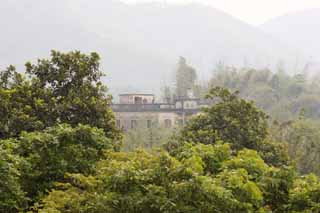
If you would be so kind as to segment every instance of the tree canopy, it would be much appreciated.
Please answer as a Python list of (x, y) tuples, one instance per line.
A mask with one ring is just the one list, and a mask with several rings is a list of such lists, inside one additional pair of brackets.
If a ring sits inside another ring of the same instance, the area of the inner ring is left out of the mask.
[(217, 102), (212, 106), (204, 109), (203, 113), (190, 121), (183, 131), (182, 136), (182, 140), (193, 142), (198, 142), (206, 144), (213, 144), (217, 141), (222, 140), (231, 144), (236, 149), (248, 148), (251, 149), (257, 149), (265, 138), (267, 137), (267, 120), (268, 116), (262, 111), (255, 107), (254, 104), (238, 97), (237, 93), (232, 93), (226, 89), (218, 87), (212, 89), (207, 97)]
[(80, 123), (102, 128), (107, 136), (115, 139), (119, 138), (119, 133), (116, 129), (115, 124), (114, 117), (110, 107), (111, 100), (111, 96), (107, 95), (107, 89), (101, 81), (102, 72), (99, 68), (99, 55), (95, 53), (88, 55), (77, 52), (61, 53), (57, 51), (51, 51), (51, 59), (39, 59), (36, 64), (26, 63), (26, 74), (18, 73), (12, 65), (6, 70), (0, 72), (0, 130), (0, 138), (18, 137), (22, 131), (33, 131), (42, 130), (60, 123), (67, 123), (75, 127)]
[(178, 67), (176, 71), (176, 79), (175, 83), (176, 85), (175, 96), (180, 97), (188, 97), (188, 91), (193, 90), (195, 85), (195, 82), (197, 78), (197, 76), (196, 72), (194, 68), (188, 65), (186, 60), (183, 56), (179, 58)]
[(218, 143), (214, 145), (206, 145), (200, 144), (196, 145), (186, 144), (175, 158), (164, 152), (154, 155), (139, 151), (131, 153), (108, 153), (109, 158), (98, 163), (96, 175), (88, 176), (73, 174), (68, 175), (69, 183), (59, 184), (37, 207), (38, 212), (66, 212), (71, 209), (75, 212), (181, 212), (275, 212), (320, 211), (318, 203), (319, 195), (319, 178), (312, 176), (298, 178), (292, 168), (277, 168), (267, 165), (256, 151), (244, 149), (234, 156), (230, 148), (227, 144)]
[[(237, 87), (245, 88), (247, 83), (251, 85), (268, 82), (269, 86), (262, 86), (256, 91), (267, 92), (267, 97), (279, 98), (286, 94), (290, 101), (297, 93), (300, 98), (306, 91), (304, 75), (296, 75), (293, 81), (284, 86), (281, 82), (288, 77), (282, 73), (273, 76), (267, 71), (259, 73), (251, 70), (240, 76), (235, 72), (220, 76), (220, 82), (232, 88), (213, 87), (207, 96), (211, 104), (198, 115), (191, 119), (180, 132), (154, 128), (135, 130), (126, 134), (121, 152), (122, 133), (115, 127), (114, 116), (110, 107), (111, 98), (101, 80), (102, 72), (99, 68), (99, 57), (96, 53), (86, 54), (75, 52), (63, 53), (52, 51), (50, 59), (41, 59), (34, 63), (26, 63), (26, 73), (19, 73), (12, 65), (0, 73), (0, 212), (124, 212), (179, 212), (184, 213), (235, 212), (320, 212), (320, 204), (319, 153), (319, 124), (315, 121), (311, 121), (307, 110), (299, 112), (299, 119), (285, 122), (272, 121), (267, 114), (256, 106), (254, 102), (243, 99), (244, 91), (233, 92)], [(190, 67), (182, 59), (181, 64), (191, 71)]]
[(20, 182), (20, 178), (21, 174), (20, 169), (23, 159), (16, 155), (12, 153), (11, 147), (8, 147), (3, 144), (0, 144), (0, 203), (0, 212), (16, 212), (22, 209), (27, 206), (26, 205), (27, 200), (25, 196), (25, 193), (22, 188)]

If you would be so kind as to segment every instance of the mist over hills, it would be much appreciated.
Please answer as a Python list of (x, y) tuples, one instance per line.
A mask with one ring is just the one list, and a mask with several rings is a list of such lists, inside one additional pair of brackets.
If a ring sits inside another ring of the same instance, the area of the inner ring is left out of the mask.
[(262, 30), (272, 35), (280, 40), (287, 42), (289, 45), (294, 46), (302, 50), (306, 55), (309, 59), (310, 62), (317, 63), (319, 64), (320, 54), (320, 44), (319, 40), (320, 36), (320, 8), (318, 9), (313, 9), (291, 13), (275, 18), (267, 22), (261, 26)]
[[(73, 21), (71, 17), (67, 15), (68, 13), (61, 3), (62, 1), (50, 1), (45, 2), (40, 0), (27, 1), (9, 0), (3, 0), (1, 3), (0, 12), (1, 38), (0, 36), (1, 48), (1, 62), (18, 64), (23, 63), (27, 60), (36, 57), (40, 57), (44, 55), (48, 55), (48, 50), (57, 48), (60, 49), (75, 48), (83, 38), (87, 36), (83, 30)], [(83, 43), (81, 46), (85, 48), (87, 43)]]
[(102, 65), (107, 75), (109, 86), (114, 93), (132, 91), (157, 92), (163, 82), (169, 83), (174, 69), (179, 56), (185, 56), (192, 65), (198, 70), (201, 78), (207, 78), (218, 61), (222, 61), (227, 64), (238, 66), (271, 67), (282, 60), (291, 65), (295, 62), (298, 54), (301, 59), (299, 66), (303, 66), (305, 59), (303, 54), (278, 39), (272, 31), (264, 30), (274, 36), (268, 35), (260, 29), (252, 26), (214, 8), (197, 4), (175, 5), (168, 4), (148, 3), (130, 5), (114, 0), (57, 0), (53, 1), (35, 0), (30, 1), (8, 0), (2, 0), (0, 10), (0, 24), (2, 31), (0, 37), (0, 67), (2, 68), (9, 64), (15, 64), (21, 66), (26, 61), (41, 57), (47, 57), (51, 49), (66, 50), (97, 51), (102, 57)]

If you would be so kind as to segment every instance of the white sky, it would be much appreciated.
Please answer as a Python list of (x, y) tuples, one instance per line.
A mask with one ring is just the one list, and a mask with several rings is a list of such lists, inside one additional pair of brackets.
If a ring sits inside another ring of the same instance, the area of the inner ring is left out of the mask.
[(246, 22), (254, 25), (258, 25), (263, 23), (275, 17), (283, 15), (287, 13), (302, 10), (314, 8), (320, 8), (320, 0), (122, 0), (128, 2), (144, 2), (157, 1), (170, 3), (173, 2), (185, 3), (190, 2), (199, 2), (210, 5), (225, 12), (234, 16)]

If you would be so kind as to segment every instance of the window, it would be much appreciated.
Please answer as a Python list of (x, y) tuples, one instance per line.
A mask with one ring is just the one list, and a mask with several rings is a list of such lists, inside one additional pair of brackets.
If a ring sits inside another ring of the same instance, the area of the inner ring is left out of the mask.
[(152, 121), (151, 120), (147, 120), (147, 128), (151, 128), (152, 126)]
[(170, 119), (166, 119), (165, 122), (165, 128), (170, 128), (172, 125), (172, 123)]
[(120, 120), (116, 120), (116, 124), (117, 128), (121, 128), (121, 121)]
[(179, 126), (183, 126), (183, 120), (182, 119), (178, 119), (177, 122), (177, 123)]
[(135, 97), (134, 100), (134, 104), (142, 104), (143, 100), (142, 101), (142, 97)]
[(131, 127), (132, 129), (137, 127), (137, 120), (131, 120)]

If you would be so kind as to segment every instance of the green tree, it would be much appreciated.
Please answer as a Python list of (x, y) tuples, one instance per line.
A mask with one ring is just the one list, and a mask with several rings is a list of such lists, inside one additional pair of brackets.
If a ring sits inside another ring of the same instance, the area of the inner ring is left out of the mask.
[[(304, 179), (298, 178), (292, 168), (277, 168), (267, 165), (256, 151), (245, 149), (233, 155), (230, 146), (222, 142), (213, 145), (195, 144), (184, 144), (176, 156), (171, 156), (165, 152), (161, 152), (156, 155), (140, 151), (128, 153), (108, 153), (107, 159), (98, 162), (96, 174), (92, 176), (86, 176), (79, 174), (69, 174), (67, 183), (58, 184), (56, 188), (49, 193), (35, 209), (41, 212), (64, 212), (68, 211), (77, 212), (152, 212), (158, 213), (165, 212), (203, 212), (220, 212), (232, 213), (239, 212), (288, 212), (292, 209), (298, 209), (295, 205), (300, 204), (299, 208), (307, 211), (312, 209), (316, 206), (318, 185), (318, 181), (305, 181), (301, 183)], [(309, 205), (309, 197), (313, 206)]]
[(295, 180), (290, 195), (290, 209), (288, 209), (292, 212), (319, 212), (320, 210), (320, 182), (319, 177), (312, 174), (311, 174)]
[(261, 180), (260, 185), (264, 195), (266, 205), (274, 212), (278, 212), (280, 213), (284, 212), (288, 212), (288, 207), (290, 204), (290, 194), (293, 187), (294, 180), (297, 178), (294, 168), (290, 167), (283, 167), (279, 168), (273, 168), (269, 170)]
[(290, 161), (285, 144), (280, 144), (269, 139), (268, 116), (262, 111), (255, 107), (253, 102), (250, 102), (240, 98), (239, 99), (238, 92), (231, 93), (229, 90), (218, 87), (212, 89), (207, 97), (212, 99), (214, 103), (211, 107), (205, 108), (201, 114), (190, 120), (176, 140), (171, 140), (166, 145), (166, 149), (172, 153), (181, 146), (181, 143), (189, 142), (193, 143), (214, 144), (221, 140), (228, 143), (231, 145), (232, 149), (237, 151), (246, 148), (256, 150), (261, 154), (266, 163), (276, 166), (287, 165), (291, 162)]
[(318, 175), (320, 175), (320, 140), (320, 133), (319, 129), (320, 125), (318, 121), (314, 121), (302, 117), (295, 121), (288, 122), (272, 126), (272, 136), (275, 140), (282, 141), (288, 144), (288, 149), (290, 157), (295, 160), (296, 168), (300, 174), (308, 174), (312, 172)]
[(10, 213), (12, 212), (16, 212), (23, 209), (26, 205), (26, 200), (24, 191), (21, 189), (20, 180), (20, 174), (21, 176), (20, 170), (23, 163), (23, 159), (18, 156), (12, 153), (13, 146), (4, 147), (4, 145), (0, 145), (0, 212), (6, 212)]
[(232, 93), (225, 89), (218, 87), (212, 89), (207, 97), (212, 99), (217, 102), (212, 106), (203, 110), (203, 113), (191, 120), (182, 132), (182, 141), (197, 142), (207, 144), (213, 144), (220, 140), (224, 141), (231, 144), (233, 148), (238, 150), (244, 148), (257, 149), (267, 136), (267, 122), (268, 116), (263, 112), (256, 108), (252, 102), (249, 102), (239, 98), (237, 93)]
[(73, 126), (80, 124), (86, 124), (103, 129), (106, 135), (111, 138), (118, 139), (120, 135), (116, 128), (113, 114), (110, 107), (111, 100), (111, 96), (106, 94), (107, 90), (101, 81), (102, 72), (99, 68), (99, 56), (95, 52), (88, 55), (77, 52), (61, 53), (57, 51), (51, 51), (51, 59), (40, 59), (36, 64), (26, 63), (26, 77), (17, 73), (13, 67), (9, 67), (7, 70), (0, 72), (0, 128), (0, 138), (4, 138), (17, 137), (23, 131), (34, 131), (41, 130), (59, 123), (67, 123)]
[(173, 95), (174, 95), (172, 92), (170, 87), (168, 86), (164, 86), (161, 91), (162, 95), (162, 100), (166, 103), (172, 103), (173, 99)]
[[(263, 109), (275, 119), (282, 122), (297, 118), (299, 113), (302, 108), (306, 109), (308, 118), (319, 119), (320, 117), (318, 108), (320, 89), (319, 83), (317, 75), (312, 76), (312, 79), (304, 74), (289, 75), (283, 70), (282, 65), (280, 65), (277, 72), (273, 73), (267, 69), (237, 68), (224, 65), (219, 65), (214, 74), (208, 83), (213, 87), (220, 86), (231, 90), (232, 91), (239, 91), (239, 96), (245, 99), (254, 101), (258, 107)], [(202, 83), (202, 87), (205, 88), (206, 83)]]
[[(165, 153), (154, 155), (139, 151), (134, 153), (112, 153), (108, 155), (109, 159), (101, 161), (97, 166), (97, 176), (86, 177), (82, 175), (70, 175), (69, 184), (60, 185), (42, 200), (43, 205), (38, 206), (40, 212), (47, 212), (64, 211), (71, 209), (76, 212), (152, 212), (240, 212), (252, 212), (263, 208), (263, 197), (258, 185), (253, 180), (245, 169), (227, 168), (230, 149), (224, 145), (204, 145), (200, 144), (193, 148), (189, 146), (184, 150), (191, 154), (183, 154), (177, 159)], [(213, 176), (206, 175), (205, 168), (210, 168), (215, 171), (219, 171)], [(218, 158), (213, 155), (220, 152), (226, 154), (225, 157)], [(212, 164), (206, 157), (216, 158), (216, 164)], [(254, 158), (258, 156), (245, 156), (244, 161), (248, 160), (247, 157)], [(261, 169), (269, 169), (264, 163)], [(197, 150), (205, 151), (205, 154)], [(210, 166), (205, 164), (210, 162)]]
[(9, 146), (14, 146), (13, 153), (23, 158), (25, 162), (24, 166), (20, 170), (21, 187), (27, 194), (31, 201), (35, 201), (44, 193), (52, 187), (56, 181), (63, 181), (65, 173), (75, 173), (90, 174), (93, 170), (95, 163), (103, 158), (103, 153), (105, 150), (112, 149), (114, 145), (112, 140), (106, 137), (103, 130), (83, 125), (80, 125), (74, 128), (68, 125), (61, 125), (59, 126), (49, 128), (43, 131), (29, 133), (23, 132), (19, 138), (4, 141), (0, 141), (0, 143)]
[(185, 58), (184, 57), (180, 57), (178, 65), (178, 68), (176, 72), (176, 90), (175, 95), (178, 97), (187, 97), (188, 95), (188, 91), (193, 89), (195, 85), (195, 80), (196, 82), (197, 77), (195, 69), (188, 65)]
[(0, 100), (1, 98), (0, 107), (0, 139), (16, 137), (23, 131), (32, 131), (36, 129), (43, 129), (47, 124), (51, 122), (51, 117), (48, 115), (53, 115), (51, 108), (54, 104), (54, 100), (50, 99), (50, 94), (47, 89), (43, 90), (32, 85), (32, 81), (27, 80), (22, 74), (16, 72), (15, 68), (11, 66), (6, 70), (0, 72)]
[(132, 129), (124, 133), (124, 135), (122, 143), (122, 148), (120, 148), (124, 151), (135, 151), (133, 150), (139, 149), (152, 150), (156, 148), (159, 148), (166, 143), (169, 139), (177, 130), (175, 129), (162, 127), (155, 124), (152, 124), (150, 128), (138, 128)]

